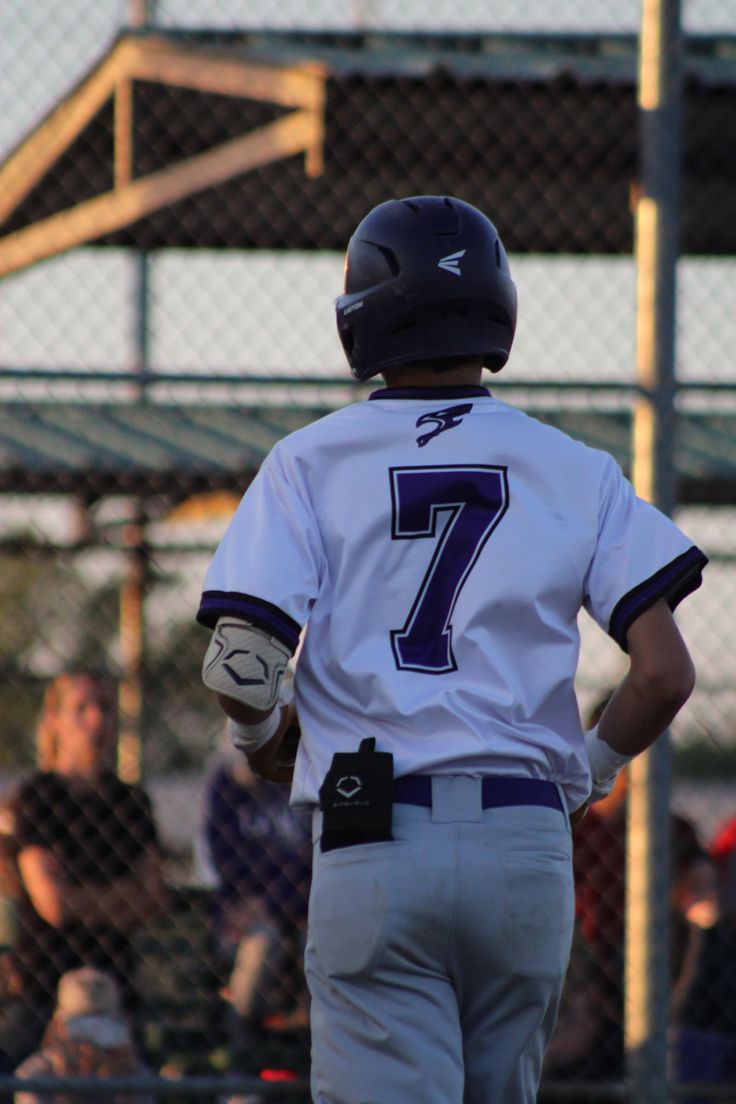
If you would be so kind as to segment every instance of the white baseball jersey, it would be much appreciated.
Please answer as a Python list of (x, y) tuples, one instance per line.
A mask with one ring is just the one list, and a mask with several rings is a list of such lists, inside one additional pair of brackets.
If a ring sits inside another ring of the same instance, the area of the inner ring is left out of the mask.
[(334, 752), (356, 750), (362, 737), (375, 737), (377, 749), (393, 752), (395, 777), (410, 773), (531, 776), (560, 783), (572, 810), (588, 797), (590, 780), (574, 686), (579, 651), (578, 614), (582, 606), (625, 649), (627, 627), (654, 602), (664, 596), (672, 607), (699, 585), (706, 558), (668, 517), (638, 498), (613, 459), (506, 405), (481, 387), (383, 389), (286, 437), (274, 447), (243, 499), (208, 569), (198, 619), (211, 627), (222, 614), (254, 620), (295, 649), (304, 628), (296, 678), (296, 699), (302, 731), (291, 801), (314, 804)]

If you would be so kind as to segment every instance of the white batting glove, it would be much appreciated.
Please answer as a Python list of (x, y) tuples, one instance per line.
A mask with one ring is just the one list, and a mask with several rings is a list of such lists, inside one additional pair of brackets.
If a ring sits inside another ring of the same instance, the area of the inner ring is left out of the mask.
[(591, 729), (585, 732), (585, 742), (592, 778), (592, 787), (588, 802), (593, 803), (607, 796), (612, 790), (620, 770), (631, 762), (633, 756), (624, 755), (616, 751), (598, 737), (598, 724)]

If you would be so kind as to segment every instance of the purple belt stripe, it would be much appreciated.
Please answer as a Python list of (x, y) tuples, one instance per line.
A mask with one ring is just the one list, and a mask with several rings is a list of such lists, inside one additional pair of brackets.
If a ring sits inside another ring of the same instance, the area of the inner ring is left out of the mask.
[[(556, 784), (545, 780), (521, 777), (482, 777), (482, 808), (529, 805), (546, 806), (562, 811), (562, 804)], [(432, 780), (430, 776), (422, 775), (407, 775), (394, 780), (394, 802), (432, 808)]]

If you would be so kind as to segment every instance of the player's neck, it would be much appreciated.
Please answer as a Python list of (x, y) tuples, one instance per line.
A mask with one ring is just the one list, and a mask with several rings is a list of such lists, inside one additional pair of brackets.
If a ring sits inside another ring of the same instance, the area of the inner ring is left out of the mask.
[(473, 365), (462, 365), (455, 368), (439, 371), (418, 364), (416, 365), (406, 365), (399, 368), (386, 369), (383, 374), (387, 388), (425, 387), (451, 387), (476, 386), (481, 385), (482, 367)]

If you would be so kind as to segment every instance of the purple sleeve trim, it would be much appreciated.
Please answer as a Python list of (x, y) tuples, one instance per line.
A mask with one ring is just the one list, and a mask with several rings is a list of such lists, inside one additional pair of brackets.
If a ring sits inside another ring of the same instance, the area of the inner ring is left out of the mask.
[(210, 628), (214, 628), (220, 616), (233, 616), (250, 621), (277, 637), (294, 654), (298, 644), (301, 628), (298, 623), (278, 607), (267, 601), (254, 596), (235, 592), (213, 591), (205, 591), (202, 596), (199, 609), (196, 616), (198, 622)]
[(672, 611), (682, 600), (702, 584), (702, 571), (709, 559), (694, 545), (690, 549), (662, 568), (649, 578), (624, 595), (617, 604), (611, 616), (608, 632), (623, 650), (627, 652), (626, 637), (628, 630), (635, 620), (659, 599), (665, 597)]

